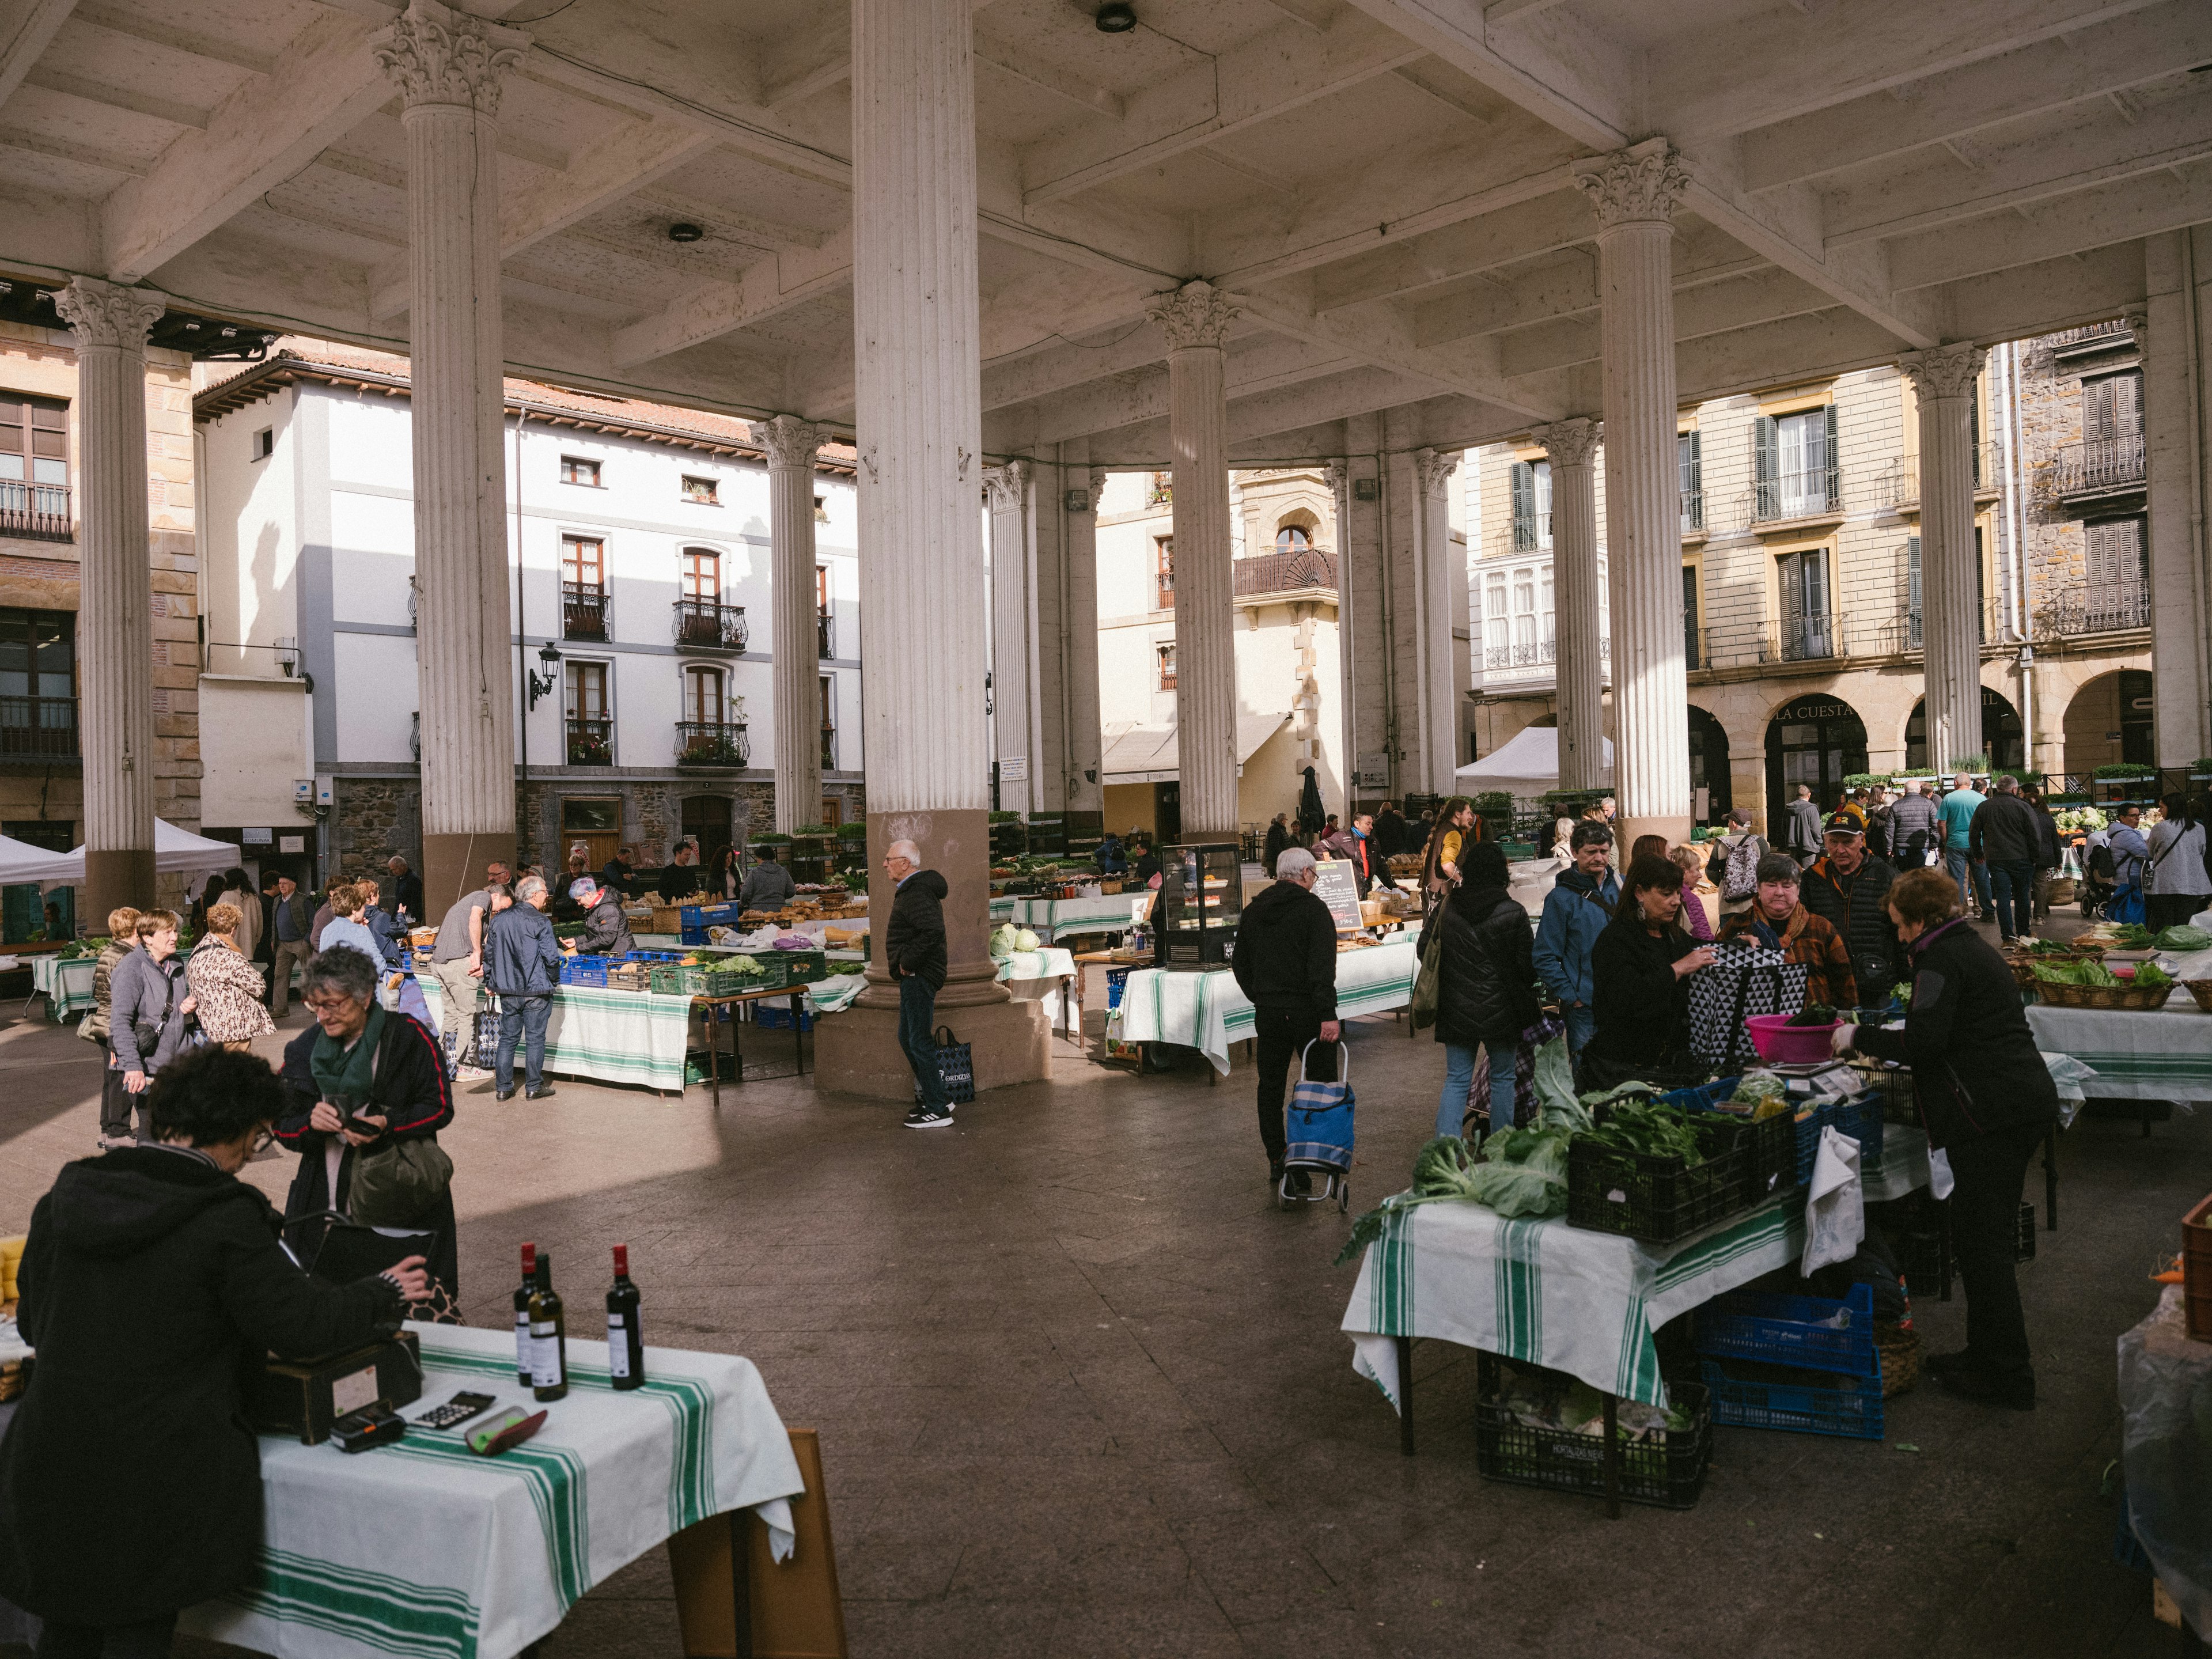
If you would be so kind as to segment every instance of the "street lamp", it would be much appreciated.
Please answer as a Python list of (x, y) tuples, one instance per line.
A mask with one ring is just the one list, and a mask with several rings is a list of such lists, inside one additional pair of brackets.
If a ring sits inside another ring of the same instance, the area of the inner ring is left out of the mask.
[(541, 698), (552, 693), (558, 684), (557, 667), (562, 657), (550, 638), (538, 653), (539, 659), (548, 666), (543, 677), (535, 671), (526, 671), (528, 708), (533, 712)]

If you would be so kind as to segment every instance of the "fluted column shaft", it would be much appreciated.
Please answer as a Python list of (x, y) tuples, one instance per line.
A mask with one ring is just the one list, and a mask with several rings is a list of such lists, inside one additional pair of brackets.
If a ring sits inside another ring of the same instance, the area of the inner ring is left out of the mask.
[(1647, 832), (1686, 838), (1691, 815), (1686, 665), (1681, 612), (1676, 392), (1671, 268), (1672, 211), (1687, 180), (1665, 140), (1655, 138), (1592, 163), (1576, 179), (1594, 201), (1598, 220), (1601, 369), (1614, 694), (1617, 714), (1615, 788), (1623, 841)]
[(1603, 428), (1598, 422), (1575, 418), (1540, 428), (1534, 434), (1550, 462), (1555, 614), (1559, 787), (1591, 790), (1604, 784), (1603, 684), (1595, 461)]
[(1976, 382), (1985, 352), (1970, 344), (1946, 345), (1905, 356), (1899, 365), (1916, 390), (1919, 434), (1924, 705), (1928, 763), (1931, 771), (1948, 774), (1954, 761), (1983, 752), (1980, 695), (1979, 570), (1975, 545), (1972, 418)]
[(818, 643), (814, 506), (815, 459), (823, 438), (817, 427), (783, 415), (755, 429), (767, 454), (770, 490), (773, 725), (775, 828), (784, 835), (817, 820), (823, 795), (820, 741), (822, 714)]
[(1419, 676), (1418, 722), (1422, 750), (1420, 776), (1424, 790), (1443, 795), (1455, 793), (1461, 689), (1455, 671), (1455, 628), (1468, 625), (1463, 608), (1455, 614), (1447, 492), (1457, 465), (1457, 452), (1442, 453), (1426, 447), (1416, 450), (1410, 477), (1414, 494), (1413, 519), (1417, 672)]
[(999, 767), (999, 808), (1026, 814), (1041, 809), (1040, 769), (1043, 763), (1036, 665), (1039, 645), (1033, 538), (1031, 532), (1033, 463), (1019, 459), (985, 470), (985, 500), (989, 510), (993, 759)]
[(1227, 456), (1228, 435), (1224, 340), (1237, 308), (1207, 284), (1196, 281), (1154, 303), (1149, 313), (1169, 336), (1169, 357), (1179, 796), (1183, 838), (1188, 842), (1233, 839), (1239, 822), (1232, 539)]
[(147, 332), (165, 308), (156, 298), (137, 290), (80, 276), (54, 297), (57, 309), (76, 332), (78, 373), (78, 495), (82, 624), (80, 648), (87, 914), (96, 921), (119, 905), (149, 908), (155, 902), (155, 769), (145, 360)]
[(410, 264), (411, 422), (425, 891), (434, 909), (456, 899), (489, 858), (514, 855), (515, 693), (505, 507), (497, 119), (503, 76), (520, 59), (528, 38), (427, 0), (414, 0), (372, 47), (403, 94), (401, 119), (407, 145)]
[(1097, 574), (1097, 520), (1108, 475), (1103, 469), (1073, 472), (1063, 468), (1062, 478), (1072, 483), (1079, 480), (1084, 491), (1084, 507), (1067, 510), (1065, 533), (1063, 687), (1066, 702), (1068, 726), (1065, 744), (1066, 811), (1081, 813), (1103, 813), (1103, 735), (1101, 731)]

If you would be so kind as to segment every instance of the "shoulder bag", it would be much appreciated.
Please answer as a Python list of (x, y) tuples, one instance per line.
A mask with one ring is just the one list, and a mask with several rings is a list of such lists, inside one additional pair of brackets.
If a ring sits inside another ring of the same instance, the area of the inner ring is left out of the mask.
[(134, 1022), (132, 1029), (143, 1070), (147, 1067), (154, 1056), (173, 1007), (176, 975), (165, 973), (165, 1002), (161, 1018), (155, 1023)]
[[(348, 1210), (354, 1222), (370, 1227), (406, 1226), (418, 1222), (449, 1188), (453, 1164), (432, 1135), (396, 1138), (387, 1133), (377, 1145), (356, 1150), (348, 1189)], [(381, 1056), (380, 1051), (372, 1056), (372, 1082)]]

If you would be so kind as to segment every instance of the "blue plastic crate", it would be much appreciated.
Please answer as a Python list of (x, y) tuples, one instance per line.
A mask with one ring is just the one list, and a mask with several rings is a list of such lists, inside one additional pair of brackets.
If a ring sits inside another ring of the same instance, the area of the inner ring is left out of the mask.
[(709, 943), (708, 929), (714, 927), (735, 927), (738, 925), (743, 906), (732, 902), (718, 905), (680, 907), (678, 911), (682, 941), (686, 946)]
[(1884, 1095), (1878, 1090), (1868, 1093), (1825, 1103), (1796, 1122), (1796, 1181), (1800, 1187), (1809, 1182), (1823, 1127), (1831, 1126), (1860, 1144), (1862, 1178), (1871, 1175), (1881, 1165), (1884, 1135)]
[[(753, 1012), (754, 1021), (758, 1026), (767, 1029), (791, 1029), (794, 1017), (791, 1009), (775, 1007), (763, 1003), (756, 1006)], [(797, 1015), (798, 1029), (802, 1031), (811, 1031), (816, 1016), (803, 1010)]]
[(632, 950), (620, 959), (626, 962), (640, 962), (650, 963), (680, 963), (686, 953), (680, 951), (658, 950)]
[(1109, 969), (1106, 972), (1107, 1008), (1109, 1012), (1121, 1007), (1131, 969), (1127, 968)]
[(603, 956), (578, 955), (567, 957), (562, 962), (560, 975), (560, 983), (604, 988), (607, 983), (607, 972), (611, 959)]
[(1701, 1355), (1747, 1359), (1879, 1378), (1880, 1363), (1875, 1340), (1872, 1286), (1858, 1283), (1844, 1300), (1749, 1291), (1728, 1292), (1698, 1309), (1695, 1346)]
[(1829, 1388), (1731, 1376), (1722, 1363), (1708, 1358), (1701, 1363), (1701, 1376), (1711, 1397), (1713, 1422), (1721, 1425), (1878, 1440), (1884, 1435), (1883, 1395), (1881, 1377), (1837, 1377), (1839, 1387)]
[(1655, 1097), (1655, 1103), (1670, 1105), (1686, 1109), (1708, 1110), (1732, 1097), (1741, 1080), (1739, 1075), (1717, 1079), (1707, 1085), (1671, 1091)]

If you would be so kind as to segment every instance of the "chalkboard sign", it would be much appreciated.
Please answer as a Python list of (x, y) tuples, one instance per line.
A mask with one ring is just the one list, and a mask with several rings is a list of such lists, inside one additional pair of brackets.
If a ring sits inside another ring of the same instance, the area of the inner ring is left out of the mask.
[(1362, 927), (1357, 870), (1348, 860), (1326, 860), (1316, 863), (1316, 879), (1312, 891), (1328, 905), (1337, 931), (1357, 930)]

